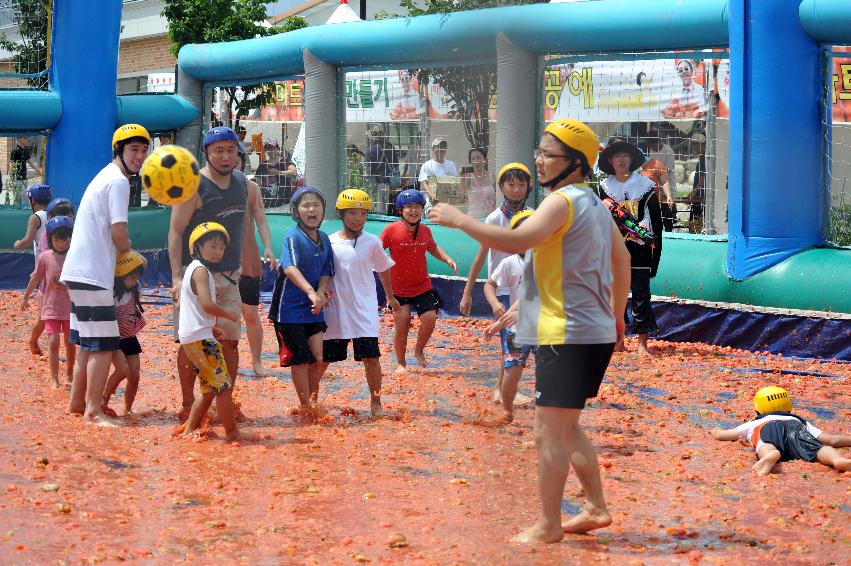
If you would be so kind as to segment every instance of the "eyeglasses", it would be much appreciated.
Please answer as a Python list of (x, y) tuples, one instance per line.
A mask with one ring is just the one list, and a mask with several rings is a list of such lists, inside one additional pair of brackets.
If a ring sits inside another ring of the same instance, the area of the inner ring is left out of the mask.
[(568, 157), (567, 155), (559, 154), (551, 154), (544, 151), (537, 147), (533, 152), (533, 159), (537, 160), (539, 157), (546, 160), (551, 159), (558, 158), (562, 158), (567, 159)]

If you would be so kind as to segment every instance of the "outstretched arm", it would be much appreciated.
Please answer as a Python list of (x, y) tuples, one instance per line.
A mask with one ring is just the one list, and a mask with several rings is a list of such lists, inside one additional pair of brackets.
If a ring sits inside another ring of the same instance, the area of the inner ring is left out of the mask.
[(26, 248), (31, 245), (35, 238), (38, 229), (39, 229), (41, 222), (40, 218), (34, 214), (31, 214), (28, 220), (26, 233), (23, 238), (17, 240), (14, 244), (14, 249), (21, 249)]
[(734, 441), (739, 439), (739, 434), (737, 428), (728, 429), (714, 428), (709, 431), (712, 436), (717, 440), (722, 441)]

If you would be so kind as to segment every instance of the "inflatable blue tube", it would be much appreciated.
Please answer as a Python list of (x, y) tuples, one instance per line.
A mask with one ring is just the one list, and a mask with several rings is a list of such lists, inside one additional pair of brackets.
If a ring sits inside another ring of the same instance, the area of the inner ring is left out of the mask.
[(62, 105), (59, 95), (53, 92), (39, 91), (22, 91), (0, 91), (0, 131), (7, 132), (23, 132), (45, 130), (54, 127), (62, 115)]
[(118, 125), (130, 123), (137, 123), (142, 125), (152, 132), (173, 130), (185, 126), (198, 116), (199, 112), (193, 105), (178, 95), (164, 94), (135, 94), (118, 96)]
[(802, 0), (798, 11), (800, 20), (803, 27), (812, 38), (823, 43), (836, 44), (851, 44), (851, 3), (846, 0)]
[(122, 6), (121, 0), (101, 0), (95, 9), (91, 9), (90, 3), (77, 0), (53, 0), (53, 13), (52, 62), (50, 72), (50, 90), (58, 94), (62, 101), (62, 114), (51, 134), (47, 148), (46, 177), (57, 192), (75, 202), (79, 202), (88, 183), (112, 159), (111, 140), (116, 125), (117, 103), (115, 89), (117, 74), (119, 36)]
[(633, 0), (600, 0), (591, 2), (527, 5), (406, 18), (317, 26), (269, 37), (225, 43), (183, 46), (179, 54), (179, 65), (184, 72), (201, 81), (248, 81), (293, 75), (304, 72), (302, 53), (305, 48), (322, 61), (341, 67), (411, 65), (440, 61), (445, 63), (495, 59), (497, 33), (502, 32), (516, 45), (536, 54), (716, 47), (727, 45), (727, 0), (702, 0), (696, 3), (677, 0), (645, 0), (638, 7)]

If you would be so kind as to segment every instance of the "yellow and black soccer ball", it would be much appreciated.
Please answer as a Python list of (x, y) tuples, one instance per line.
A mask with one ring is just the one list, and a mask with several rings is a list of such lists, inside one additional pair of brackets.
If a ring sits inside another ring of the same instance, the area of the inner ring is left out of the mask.
[(161, 204), (169, 206), (187, 201), (197, 192), (200, 182), (199, 166), (194, 156), (186, 148), (169, 144), (160, 147), (147, 157), (142, 166), (140, 172), (142, 183), (149, 196)]

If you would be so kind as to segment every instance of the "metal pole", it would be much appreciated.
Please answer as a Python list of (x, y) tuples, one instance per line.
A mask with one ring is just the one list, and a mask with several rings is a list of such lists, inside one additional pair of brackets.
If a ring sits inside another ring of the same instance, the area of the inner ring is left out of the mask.
[(716, 180), (716, 155), (717, 151), (716, 110), (717, 98), (713, 87), (715, 78), (714, 65), (711, 60), (707, 60), (707, 87), (705, 91), (709, 99), (707, 106), (705, 160), (706, 165), (705, 196), (704, 227), (703, 232), (707, 234), (716, 234), (714, 218), (715, 214)]
[(363, 20), (367, 20), (367, 15), (366, 0), (360, 0), (359, 5), (360, 18)]

